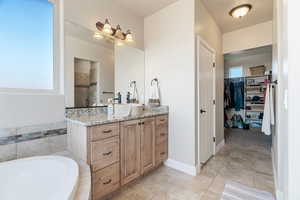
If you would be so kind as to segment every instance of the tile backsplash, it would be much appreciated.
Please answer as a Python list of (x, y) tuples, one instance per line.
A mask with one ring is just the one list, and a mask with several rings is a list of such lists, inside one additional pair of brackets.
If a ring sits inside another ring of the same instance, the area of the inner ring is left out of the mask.
[(22, 127), (0, 129), (0, 162), (4, 161), (33, 156), (45, 155), (52, 154), (58, 152), (67, 150), (67, 136), (66, 121), (61, 122), (53, 123)]

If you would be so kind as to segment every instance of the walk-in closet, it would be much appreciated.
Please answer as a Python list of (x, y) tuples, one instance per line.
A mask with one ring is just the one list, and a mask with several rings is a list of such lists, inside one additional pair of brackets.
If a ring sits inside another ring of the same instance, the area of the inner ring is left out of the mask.
[(266, 145), (271, 146), (272, 137), (269, 134), (269, 130), (265, 130), (266, 124), (271, 126), (274, 111), (269, 109), (275, 103), (269, 99), (273, 99), (272, 86), (272, 46), (267, 46), (224, 55), (224, 104), (224, 118), (225, 140), (230, 140), (233, 138), (240, 140), (246, 145)]

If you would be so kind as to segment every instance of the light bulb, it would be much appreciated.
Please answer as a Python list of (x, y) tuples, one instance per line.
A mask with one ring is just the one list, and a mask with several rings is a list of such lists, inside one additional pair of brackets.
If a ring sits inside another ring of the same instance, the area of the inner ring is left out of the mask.
[(124, 36), (121, 29), (120, 25), (117, 25), (116, 31), (114, 36), (119, 39), (124, 40)]
[(112, 28), (107, 18), (105, 21), (105, 23), (103, 27), (102, 31), (107, 34), (112, 34), (113, 32)]
[(129, 30), (126, 32), (126, 36), (125, 41), (128, 42), (133, 42), (133, 38), (132, 34), (130, 30)]
[(102, 34), (98, 32), (95, 32), (93, 36), (95, 38), (93, 39), (100, 40), (104, 38)]

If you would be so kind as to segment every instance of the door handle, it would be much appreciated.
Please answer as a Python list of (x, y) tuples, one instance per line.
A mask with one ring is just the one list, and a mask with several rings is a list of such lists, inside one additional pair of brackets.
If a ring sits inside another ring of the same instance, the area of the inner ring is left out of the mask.
[(202, 109), (200, 109), (200, 114), (206, 113), (206, 111)]

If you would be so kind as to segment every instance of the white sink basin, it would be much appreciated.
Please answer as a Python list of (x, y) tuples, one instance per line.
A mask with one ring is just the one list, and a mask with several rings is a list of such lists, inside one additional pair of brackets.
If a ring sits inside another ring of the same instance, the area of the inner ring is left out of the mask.
[[(115, 104), (115, 107), (114, 114), (109, 114), (109, 117), (119, 119), (117, 118), (122, 118), (127, 117), (131, 115), (141, 115), (143, 111), (143, 106), (140, 104)], [(111, 113), (113, 112), (109, 112), (107, 113)], [(110, 107), (109, 109), (111, 109)]]
[(114, 118), (118, 118), (127, 117), (129, 116), (131, 112), (131, 108), (130, 104), (115, 104), (115, 108), (114, 115), (113, 114)]

